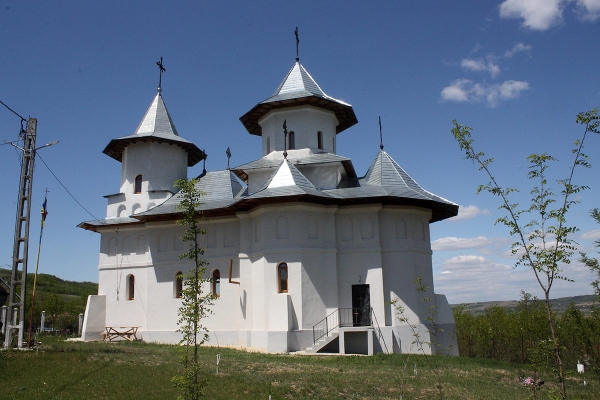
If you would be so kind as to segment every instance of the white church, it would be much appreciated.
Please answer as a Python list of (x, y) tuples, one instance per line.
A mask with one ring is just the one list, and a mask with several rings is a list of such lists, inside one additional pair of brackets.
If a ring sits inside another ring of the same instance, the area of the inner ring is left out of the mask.
[[(413, 329), (419, 333), (420, 341), (437, 343), (424, 349), (429, 354), (443, 349), (457, 356), (453, 317), (445, 296), (434, 292), (429, 224), (458, 215), (458, 205), (421, 188), (382, 148), (364, 175), (357, 174), (350, 159), (335, 153), (338, 135), (358, 122), (352, 106), (326, 94), (297, 59), (272, 96), (254, 106), (239, 119), (250, 134), (257, 136), (257, 160), (230, 169), (203, 173), (197, 178), (197, 188), (204, 192), (202, 209), (206, 234), (201, 238), (208, 264), (206, 290), (218, 296), (212, 308), (213, 314), (202, 323), (209, 329), (210, 345), (233, 346), (272, 352), (371, 354), (378, 352), (415, 353), (421, 351), (414, 343)], [(108, 204), (105, 220), (83, 222), (78, 227), (100, 233), (98, 296), (89, 296), (84, 319), (82, 340), (102, 340), (108, 326), (116, 331), (137, 328), (137, 338), (148, 342), (179, 343), (180, 337), (177, 324), (182, 282), (176, 277), (193, 269), (193, 263), (178, 258), (189, 246), (180, 239), (184, 230), (176, 221), (181, 217), (174, 181), (188, 177), (187, 169), (207, 157), (194, 143), (180, 137), (159, 90), (136, 131), (131, 135), (111, 140), (103, 152), (122, 164), (119, 193), (107, 195)], [(429, 289), (426, 293), (417, 291), (414, 282), (419, 276)], [(405, 309), (401, 316), (390, 302), (394, 300)]]

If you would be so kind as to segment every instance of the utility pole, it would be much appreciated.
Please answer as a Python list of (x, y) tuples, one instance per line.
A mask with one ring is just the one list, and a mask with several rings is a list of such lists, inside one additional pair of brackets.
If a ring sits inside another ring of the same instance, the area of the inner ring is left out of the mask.
[[(30, 213), (35, 154), (35, 147), (37, 123), (37, 119), (29, 117), (22, 150), (22, 163), (15, 229), (12, 269), (7, 314), (7, 323), (4, 346), (7, 350), (11, 346), (13, 329), (18, 329), (18, 348), (23, 348), (23, 332), (25, 325), (25, 306), (29, 232)], [(17, 321), (13, 321), (13, 314), (18, 311)]]

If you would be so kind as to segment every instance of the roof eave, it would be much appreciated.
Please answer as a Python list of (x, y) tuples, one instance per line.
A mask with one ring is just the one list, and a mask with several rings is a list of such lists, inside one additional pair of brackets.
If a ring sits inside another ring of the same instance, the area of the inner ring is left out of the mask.
[(329, 99), (313, 95), (270, 102), (263, 102), (256, 105), (239, 119), (250, 134), (262, 136), (262, 128), (259, 124), (258, 121), (273, 110), (304, 105), (310, 105), (328, 110), (334, 112), (339, 123), (336, 129), (336, 134), (341, 132), (356, 124), (358, 122), (352, 106), (336, 102)]
[(206, 154), (194, 144), (190, 142), (182, 142), (165, 138), (153, 136), (142, 136), (138, 137), (132, 137), (128, 138), (112, 139), (103, 151), (103, 153), (120, 162), (122, 162), (122, 155), (125, 148), (130, 144), (140, 142), (149, 142), (166, 143), (178, 146), (185, 150), (188, 155), (188, 166), (190, 167), (195, 165), (202, 160), (206, 158)]

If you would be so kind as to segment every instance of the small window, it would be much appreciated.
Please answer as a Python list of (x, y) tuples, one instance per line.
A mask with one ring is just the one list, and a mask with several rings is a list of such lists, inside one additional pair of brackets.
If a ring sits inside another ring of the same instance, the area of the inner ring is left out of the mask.
[(128, 279), (128, 300), (134, 300), (135, 286), (135, 279), (133, 275), (130, 275)]
[(266, 142), (267, 148), (267, 154), (269, 154), (271, 152), (270, 147), (270, 137), (267, 137), (267, 144)]
[(323, 136), (321, 131), (318, 131), (317, 134), (318, 145), (318, 149), (323, 149)]
[(212, 276), (212, 294), (217, 297), (220, 297), (220, 271), (217, 269), (213, 271)]
[(290, 133), (289, 131), (288, 138), (289, 139), (288, 142), (289, 142), (288, 149), (295, 149), (295, 135), (293, 131), (291, 131)]
[(180, 298), (182, 297), (183, 285), (183, 276), (181, 271), (178, 271), (175, 276), (174, 288), (174, 292), (175, 298)]
[(277, 273), (278, 271), (278, 289), (279, 293), (287, 293), (288, 291), (288, 268), (286, 263), (282, 263), (278, 265)]
[(135, 179), (134, 189), (134, 193), (136, 194), (140, 194), (142, 191), (142, 175), (137, 175)]

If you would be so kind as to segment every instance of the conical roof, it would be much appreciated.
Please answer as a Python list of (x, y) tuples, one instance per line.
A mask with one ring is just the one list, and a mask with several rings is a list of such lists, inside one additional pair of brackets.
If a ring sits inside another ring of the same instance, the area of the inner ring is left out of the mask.
[(362, 180), (364, 183), (392, 188), (395, 187), (401, 188), (406, 187), (416, 191), (423, 190), (385, 151), (381, 150), (377, 155)]
[(302, 105), (310, 105), (329, 110), (334, 112), (340, 124), (336, 127), (336, 134), (352, 126), (358, 122), (351, 105), (327, 95), (320, 87), (304, 67), (297, 61), (272, 96), (258, 104), (239, 119), (247, 129), (249, 133), (260, 136), (262, 135), (262, 128), (257, 122), (271, 110)]
[(177, 145), (184, 149), (188, 154), (188, 166), (192, 166), (206, 157), (205, 153), (194, 144), (180, 137), (177, 131), (160, 93), (158, 93), (153, 100), (144, 117), (133, 135), (131, 135), (112, 140), (102, 152), (117, 160), (122, 162), (122, 153), (127, 145), (140, 141), (148, 141), (165, 142)]
[(262, 188), (247, 198), (252, 200), (261, 199), (271, 199), (294, 196), (304, 196), (306, 195), (326, 198), (330, 197), (321, 191), (316, 189), (312, 183), (288, 160), (284, 159), (276, 170), (265, 183)]
[(271, 176), (260, 190), (279, 188), (279, 187), (294, 186), (304, 189), (314, 190), (315, 188), (309, 180), (288, 160), (284, 159), (276, 171)]
[(368, 187), (381, 187), (390, 196), (401, 198), (412, 199), (419, 202), (428, 203), (434, 214), (433, 221), (448, 218), (457, 215), (458, 209), (458, 205), (448, 200), (434, 194), (424, 189), (406, 173), (404, 169), (384, 151), (382, 149), (377, 155), (363, 178), (359, 179), (360, 187), (368, 190)]

